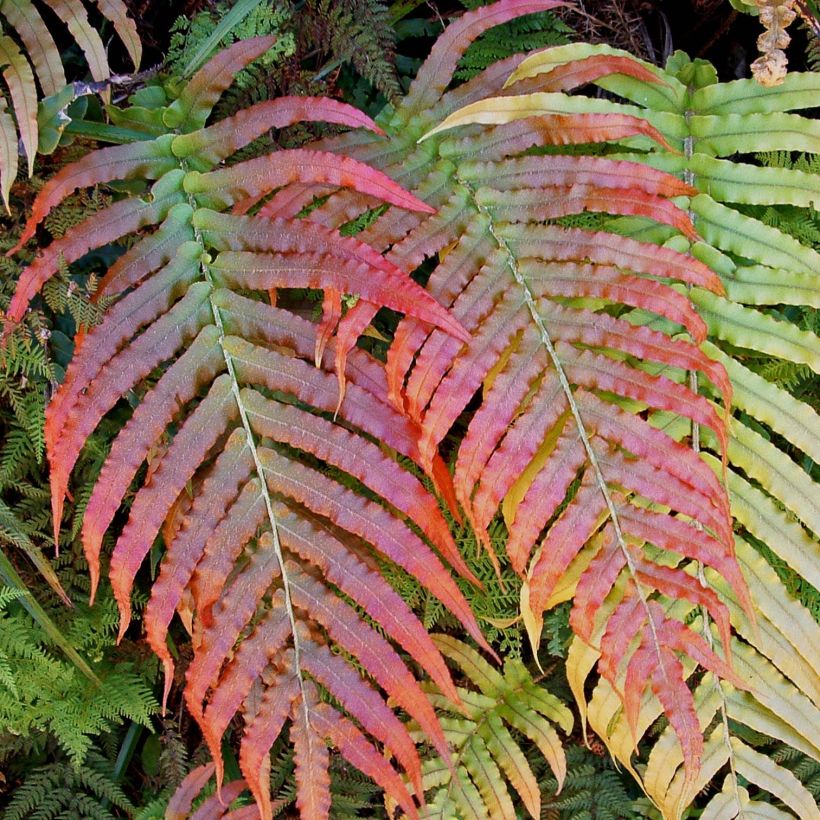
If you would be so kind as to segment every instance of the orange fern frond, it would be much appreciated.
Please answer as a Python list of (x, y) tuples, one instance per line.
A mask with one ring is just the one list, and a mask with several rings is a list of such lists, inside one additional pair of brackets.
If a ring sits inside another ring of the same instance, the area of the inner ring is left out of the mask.
[[(371, 244), (388, 249), (387, 258), (409, 268), (438, 255), (426, 288), (470, 332), (469, 342), (404, 318), (387, 355), (390, 400), (419, 427), (422, 462), (428, 471), (446, 435), (461, 423), (453, 486), (462, 511), (489, 550), (487, 529), (500, 511), (508, 528), (507, 555), (523, 581), (521, 609), (536, 654), (544, 616), (566, 576), (580, 577), (572, 625), (585, 639), (600, 641), (601, 665), (631, 708), (650, 686), (680, 737), (690, 777), (698, 768), (703, 743), (679, 655), (743, 685), (728, 665), (658, 601), (688, 600), (705, 606), (717, 621), (727, 654), (730, 634), (726, 604), (695, 578), (669, 565), (677, 555), (697, 560), (721, 574), (748, 612), (752, 607), (735, 555), (727, 492), (701, 455), (650, 423), (651, 411), (664, 411), (713, 434), (725, 464), (732, 389), (727, 373), (700, 349), (707, 327), (686, 294), (687, 285), (723, 294), (721, 279), (705, 264), (677, 250), (619, 235), (563, 226), (562, 220), (586, 213), (647, 217), (692, 241), (699, 237), (689, 215), (674, 199), (695, 193), (687, 183), (627, 161), (561, 154), (561, 146), (623, 140), (673, 150), (670, 137), (627, 107), (600, 106), (555, 93), (613, 75), (665, 89), (660, 73), (617, 55), (598, 55), (584, 63), (572, 62), (508, 89), (498, 67), (448, 92), (449, 72), (472, 37), (499, 19), (534, 11), (534, 4), (506, 0), (465, 15), (439, 40), (403, 104), (382, 121), (393, 149), (361, 132), (318, 144), (373, 163), (439, 209), (433, 216), (390, 210), (361, 236)], [(354, 192), (337, 192), (308, 218), (329, 227), (343, 223), (367, 206)], [(618, 645), (592, 634), (605, 600), (610, 595), (628, 595), (609, 620)], [(680, 634), (692, 635), (692, 653)], [(361, 306), (362, 322), (373, 309)], [(510, 72), (521, 61), (504, 61)]]
[[(461, 557), (439, 507), (414, 465), (428, 466), (442, 485), (450, 482), (445, 466), (422, 456), (415, 426), (388, 404), (381, 365), (354, 346), (358, 336), (341, 312), (341, 293), (353, 293), (375, 309), (387, 306), (467, 340), (463, 327), (394, 263), (360, 241), (303, 221), (219, 214), (236, 202), (296, 183), (346, 186), (371, 200), (430, 214), (434, 209), (361, 161), (314, 151), (284, 151), (220, 169), (214, 166), (268, 128), (312, 116), (381, 133), (365, 115), (336, 102), (286, 99), (263, 103), (217, 125), (205, 126), (210, 110), (236, 71), (270, 47), (272, 38), (260, 38), (228, 48), (200, 71), (163, 114), (174, 132), (144, 142), (95, 152), (59, 173), (38, 196), (23, 242), (52, 208), (79, 187), (120, 179), (155, 179), (150, 196), (126, 198), (87, 220), (44, 249), (22, 275), (7, 321), (18, 322), (31, 299), (64, 262), (72, 262), (94, 247), (156, 225), (113, 265), (101, 285), (107, 296), (121, 296), (78, 349), (47, 411), (46, 432), (56, 533), (73, 466), (90, 434), (127, 391), (137, 389), (144, 395), (112, 446), (87, 505), (81, 532), (94, 594), (99, 584), (102, 542), (143, 463), (152, 458), (111, 556), (109, 576), (120, 611), (120, 638), (129, 627), (135, 578), (158, 535), (165, 539), (164, 555), (143, 617), (148, 642), (165, 666), (167, 701), (175, 666), (166, 641), (174, 613), (193, 605), (194, 658), (187, 671), (186, 700), (213, 754), (218, 785), (222, 779), (221, 737), (237, 713), (246, 720), (239, 758), (245, 781), (220, 788), (225, 801), (247, 785), (264, 818), (272, 813), (266, 774), (271, 747), (287, 721), (295, 753), (298, 805), (304, 817), (326, 817), (329, 807), (328, 745), (383, 786), (411, 818), (418, 810), (393, 762), (421, 792), (421, 767), (416, 747), (387, 697), (415, 721), (442, 756), (450, 753), (436, 714), (405, 658), (417, 662), (444, 693), (459, 700), (443, 658), (418, 619), (375, 568), (374, 554), (403, 568), (446, 605), (482, 648), (492, 653), (448, 567), (477, 583)], [(267, 293), (298, 287), (322, 289), (329, 306), (320, 327), (267, 303)], [(185, 812), (208, 770), (201, 770), (169, 807), (170, 816)], [(334, 697), (336, 708), (320, 701), (318, 687)], [(176, 503), (190, 487), (190, 504)]]

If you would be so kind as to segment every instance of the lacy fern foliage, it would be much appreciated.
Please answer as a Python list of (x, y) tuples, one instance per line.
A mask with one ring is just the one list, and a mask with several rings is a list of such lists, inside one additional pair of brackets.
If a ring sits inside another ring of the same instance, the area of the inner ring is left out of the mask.
[[(561, 20), (549, 11), (544, 11), (511, 20), (487, 31), (470, 44), (460, 61), (454, 76), (458, 80), (469, 80), (494, 63), (513, 55), (569, 42), (572, 29)], [(486, 4), (474, 1), (463, 3), (469, 10)]]
[[(91, 680), (76, 666), (63, 657), (51, 638), (16, 601), (21, 591), (3, 585), (0, 590), (0, 747), (4, 757), (13, 751), (15, 737), (20, 743), (42, 745), (46, 734), (54, 737), (75, 767), (81, 767), (92, 745), (92, 738), (124, 717), (147, 726), (157, 706), (145, 678), (131, 663), (95, 665), (96, 681)], [(79, 649), (94, 643), (109, 646), (113, 644), (113, 629), (87, 613), (76, 613), (69, 623), (66, 637)], [(105, 611), (116, 610), (110, 597), (102, 605)]]
[(15, 793), (4, 812), (4, 817), (13, 820), (53, 820), (57, 818), (80, 817), (90, 820), (112, 820), (119, 815), (132, 816), (135, 808), (120, 786), (114, 780), (111, 763), (95, 750), (91, 752), (82, 767), (65, 762), (39, 767), (30, 773)]
[[(564, 757), (550, 719), (569, 732), (566, 710), (546, 697), (520, 662), (509, 660), (503, 674), (455, 637), (432, 638), (379, 567), (391, 562), (441, 603), (485, 652), (492, 653), (448, 567), (476, 582), (453, 537), (453, 520), (472, 528), (488, 559), (515, 571), (520, 618), (538, 662), (547, 611), (571, 600), (567, 678), (583, 718), (666, 818), (679, 818), (715, 776), (726, 787), (708, 796), (707, 817), (789, 809), (799, 817), (817, 817), (810, 792), (790, 770), (755, 749), (747, 733), (760, 731), (818, 760), (818, 625), (786, 591), (757, 542), (816, 588), (820, 499), (806, 467), (820, 454), (816, 412), (748, 367), (756, 354), (817, 370), (817, 336), (777, 317), (778, 306), (816, 308), (818, 252), (756, 217), (764, 207), (809, 208), (818, 195), (817, 174), (736, 159), (768, 150), (818, 151), (817, 123), (794, 113), (816, 100), (818, 78), (798, 75), (768, 90), (749, 80), (720, 85), (710, 65), (675, 54), (664, 71), (611, 48), (578, 44), (503, 59), (451, 89), (453, 75), (470, 44), (496, 26), (557, 7), (555, 0), (506, 0), (466, 14), (442, 35), (405, 98), (386, 108), (376, 123), (344, 105), (310, 98), (265, 101), (209, 126), (207, 117), (236, 72), (271, 48), (272, 37), (237, 43), (198, 72), (174, 99), (149, 86), (118, 119), (139, 126), (143, 142), (97, 151), (57, 174), (39, 194), (20, 244), (30, 239), (54, 206), (79, 188), (130, 179), (136, 189), (51, 242), (25, 271), (7, 312), (7, 334), (58, 269), (100, 245), (139, 235), (99, 283), (99, 299), (116, 300), (100, 325), (86, 332), (45, 417), (56, 529), (77, 457), (100, 420), (132, 389), (140, 401), (115, 441), (85, 510), (82, 535), (94, 591), (99, 581), (103, 538), (138, 475), (136, 495), (111, 557), (109, 572), (125, 632), (137, 573), (158, 537), (165, 550), (143, 619), (148, 641), (165, 666), (167, 699), (174, 665), (166, 640), (176, 610), (194, 637), (184, 696), (216, 761), (184, 782), (168, 811), (184, 813), (215, 771), (222, 799), (204, 799), (216, 817), (248, 786), (256, 803), (231, 813), (269, 817), (280, 807), (270, 790), (271, 750), (288, 723), (298, 810), (304, 818), (331, 813), (329, 743), (409, 816), (514, 816), (514, 799), (537, 815), (532, 766), (498, 737), (532, 736), (516, 709), (535, 706), (541, 748), (561, 785)], [(233, 155), (268, 130), (308, 118), (356, 128), (305, 148), (240, 159)], [(383, 364), (355, 344), (384, 306), (402, 315)], [(245, 724), (238, 758), (244, 780), (223, 785), (222, 736), (238, 713)], [(312, 323), (290, 310), (295, 290), (321, 291), (321, 315)], [(445, 656), (482, 691), (453, 685)], [(442, 760), (421, 760), (416, 743), (422, 739)], [(426, 290), (405, 275), (425, 263)], [(433, 682), (418, 683), (409, 662), (421, 666)]]

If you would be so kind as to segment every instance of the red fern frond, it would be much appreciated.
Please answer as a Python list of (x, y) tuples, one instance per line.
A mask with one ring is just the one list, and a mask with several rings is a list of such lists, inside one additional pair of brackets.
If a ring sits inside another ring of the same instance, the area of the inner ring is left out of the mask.
[[(218, 785), (222, 780), (221, 737), (238, 712), (246, 719), (239, 760), (245, 780), (224, 786), (221, 797), (229, 802), (246, 784), (265, 818), (273, 812), (267, 782), (270, 748), (287, 722), (295, 752), (298, 805), (304, 817), (321, 818), (329, 813), (329, 745), (382, 786), (410, 818), (418, 813), (395, 764), (421, 794), (421, 766), (415, 746), (392, 704), (416, 722), (445, 760), (450, 754), (435, 711), (408, 665), (408, 657), (427, 672), (442, 692), (459, 701), (444, 660), (419, 620), (378, 572), (376, 559), (396, 563), (445, 604), (479, 645), (493, 654), (449, 568), (476, 583), (416, 465), (425, 465), (445, 489), (451, 480), (441, 459), (424, 457), (415, 426), (388, 404), (382, 366), (354, 345), (363, 328), (353, 312), (342, 316), (341, 294), (354, 293), (375, 312), (384, 305), (467, 341), (464, 328), (395, 263), (360, 241), (303, 221), (219, 214), (216, 210), (290, 184), (348, 185), (361, 196), (429, 215), (435, 209), (361, 161), (315, 151), (283, 151), (221, 169), (213, 167), (264, 130), (307, 116), (382, 132), (368, 118), (340, 103), (303, 99), (260, 104), (224, 122), (204, 127), (210, 110), (237, 70), (271, 46), (270, 37), (237, 44), (213, 59), (163, 112), (174, 133), (130, 146), (96, 152), (64, 170), (41, 191), (23, 241), (54, 206), (78, 187), (134, 177), (156, 179), (150, 197), (122, 199), (47, 247), (23, 273), (7, 317), (18, 322), (30, 300), (62, 263), (140, 229), (157, 224), (111, 267), (101, 286), (107, 295), (124, 294), (80, 345), (47, 412), (46, 434), (56, 535), (74, 463), (99, 422), (130, 389), (143, 396), (113, 444), (86, 508), (82, 533), (94, 597), (99, 582), (102, 542), (145, 460), (151, 458), (150, 470), (138, 487), (110, 561), (109, 575), (120, 612), (120, 638), (131, 624), (131, 595), (143, 561), (160, 535), (166, 546), (144, 615), (146, 639), (165, 666), (167, 702), (175, 667), (166, 641), (175, 612), (193, 606), (194, 657), (187, 671), (186, 700), (213, 754)], [(318, 326), (267, 303), (269, 292), (298, 286), (324, 291), (324, 320)], [(187, 812), (210, 769), (195, 772), (169, 807), (171, 817)], [(196, 814), (209, 817), (218, 807), (209, 797)], [(318, 686), (335, 698), (336, 709), (320, 702)], [(177, 503), (188, 488), (191, 502)]]
[[(650, 411), (661, 410), (712, 432), (725, 465), (732, 389), (726, 372), (700, 350), (707, 328), (685, 294), (690, 284), (721, 294), (723, 287), (715, 272), (692, 256), (631, 237), (562, 225), (561, 220), (587, 212), (648, 218), (693, 241), (698, 236), (689, 216), (672, 198), (694, 194), (688, 184), (629, 162), (556, 153), (520, 156), (530, 148), (630, 140), (651, 151), (657, 145), (671, 151), (670, 138), (627, 106), (597, 109), (552, 92), (617, 74), (666, 90), (660, 74), (622, 56), (606, 55), (558, 68), (503, 90), (503, 70), (495, 67), (458, 89), (445, 91), (458, 58), (472, 38), (496, 21), (554, 5), (503, 2), (466, 14), (441, 38), (405, 100), (384, 124), (392, 150), (365, 136), (323, 141), (319, 146), (369, 161), (439, 209), (435, 216), (388, 211), (363, 237), (408, 267), (435, 258), (427, 289), (470, 332), (469, 342), (406, 318), (400, 324), (386, 361), (390, 400), (419, 426), (422, 463), (428, 471), (446, 435), (460, 425), (454, 480), (456, 497), (481, 541), (489, 548), (488, 527), (500, 511), (508, 528), (508, 559), (523, 579), (521, 610), (536, 653), (544, 613), (571, 566), (582, 561), (571, 624), (581, 636), (592, 641), (605, 597), (618, 595), (600, 643), (602, 673), (636, 705), (650, 685), (680, 737), (689, 772), (696, 771), (703, 742), (679, 656), (739, 682), (726, 663), (657, 601), (687, 600), (705, 607), (719, 626), (724, 652), (729, 652), (727, 604), (676, 565), (682, 555), (716, 569), (749, 611), (748, 592), (734, 556), (732, 525), (726, 491), (699, 454), (648, 422)], [(340, 191), (308, 217), (330, 228), (352, 218), (368, 205), (359, 196)], [(692, 636), (692, 653), (681, 636)]]

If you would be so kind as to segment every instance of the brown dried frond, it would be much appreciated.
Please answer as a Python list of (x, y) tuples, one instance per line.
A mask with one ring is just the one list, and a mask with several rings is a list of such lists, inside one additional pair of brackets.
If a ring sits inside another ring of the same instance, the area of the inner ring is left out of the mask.
[(760, 19), (764, 29), (757, 42), (761, 56), (752, 63), (751, 69), (755, 78), (764, 86), (772, 86), (780, 84), (786, 76), (788, 65), (785, 50), (788, 46), (791, 38), (787, 29), (797, 15), (795, 0), (755, 0), (759, 9)]

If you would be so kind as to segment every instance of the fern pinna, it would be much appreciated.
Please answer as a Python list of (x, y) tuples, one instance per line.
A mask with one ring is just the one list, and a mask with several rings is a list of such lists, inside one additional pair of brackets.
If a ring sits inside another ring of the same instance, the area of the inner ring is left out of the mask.
[[(267, 130), (309, 117), (378, 130), (367, 117), (341, 103), (303, 98), (265, 102), (203, 129), (210, 110), (235, 73), (274, 44), (272, 37), (240, 42), (211, 60), (145, 128), (169, 132), (134, 144), (102, 149), (63, 169), (41, 191), (21, 241), (27, 241), (48, 211), (76, 188), (115, 179), (155, 179), (143, 195), (123, 198), (51, 243), (24, 272), (7, 313), (8, 328), (21, 319), (30, 300), (59, 267), (95, 248), (156, 224), (120, 257), (100, 283), (101, 294), (123, 294), (99, 325), (83, 333), (70, 366), (46, 413), (46, 440), (51, 473), (55, 530), (59, 526), (72, 465), (100, 418), (129, 390), (138, 389), (143, 398), (116, 439), (86, 508), (82, 536), (94, 591), (98, 585), (101, 542), (143, 461), (150, 463), (111, 558), (110, 577), (121, 615), (120, 636), (129, 626), (134, 578), (161, 529), (167, 548), (144, 615), (147, 640), (166, 666), (166, 699), (174, 667), (165, 639), (176, 608), (194, 611), (195, 655), (187, 673), (186, 699), (214, 755), (221, 780), (220, 738), (237, 711), (246, 719), (239, 764), (264, 816), (269, 816), (268, 753), (287, 719), (295, 752), (298, 804), (303, 817), (326, 817), (330, 805), (327, 739), (353, 764), (381, 784), (411, 817), (417, 811), (400, 777), (363, 733), (384, 744), (421, 794), (421, 765), (409, 733), (375, 687), (344, 658), (350, 657), (423, 728), (433, 746), (445, 754), (448, 746), (433, 708), (385, 633), (421, 665), (444, 692), (457, 698), (444, 661), (419, 621), (377, 572), (369, 548), (407, 570), (452, 611), (478, 643), (491, 652), (443, 560), (469, 578), (435, 498), (406, 464), (425, 464), (413, 424), (388, 406), (380, 366), (354, 345), (359, 331), (341, 311), (341, 294), (353, 292), (365, 302), (402, 311), (466, 340), (463, 327), (397, 267), (364, 244), (309, 223), (229, 214), (234, 204), (299, 181), (345, 186), (395, 206), (429, 213), (432, 209), (382, 174), (355, 160), (308, 150), (283, 151), (218, 169), (222, 160)], [(322, 288), (325, 312), (319, 327), (269, 303), (277, 288)], [(440, 459), (434, 472), (444, 482), (447, 472)]]

